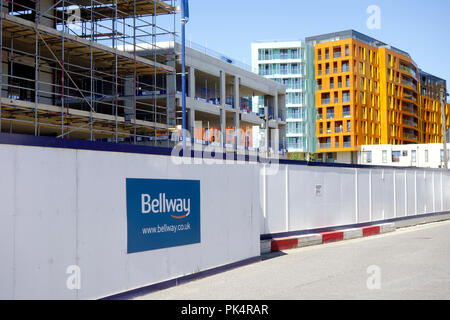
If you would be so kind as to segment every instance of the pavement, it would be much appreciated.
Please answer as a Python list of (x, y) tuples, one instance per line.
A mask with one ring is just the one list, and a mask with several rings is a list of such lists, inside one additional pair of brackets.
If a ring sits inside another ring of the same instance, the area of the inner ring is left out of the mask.
[(399, 229), (391, 233), (278, 252), (273, 252), (263, 256), (263, 261), (174, 287), (139, 297), (136, 299), (161, 300), (246, 300), (341, 299), (345, 300), (362, 299), (437, 299), (450, 299), (450, 221), (446, 221)]

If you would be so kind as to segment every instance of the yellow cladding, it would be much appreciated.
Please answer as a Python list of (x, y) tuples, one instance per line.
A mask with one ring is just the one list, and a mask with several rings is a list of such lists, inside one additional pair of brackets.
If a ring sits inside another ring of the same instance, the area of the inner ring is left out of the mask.
[[(442, 141), (441, 110), (439, 100), (421, 96), (419, 70), (416, 64), (409, 56), (387, 48), (378, 48), (352, 38), (319, 43), (315, 44), (315, 74), (317, 83), (316, 106), (319, 116), (315, 126), (319, 144), (317, 152), (357, 151), (362, 144), (397, 144), (438, 142)], [(448, 115), (448, 104), (445, 111)], [(447, 116), (447, 127), (450, 121)]]

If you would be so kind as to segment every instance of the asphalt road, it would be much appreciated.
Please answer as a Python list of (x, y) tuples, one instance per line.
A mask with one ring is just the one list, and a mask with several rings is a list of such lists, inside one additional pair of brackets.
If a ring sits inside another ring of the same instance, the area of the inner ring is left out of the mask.
[(264, 261), (175, 287), (145, 295), (137, 299), (187, 299), (208, 300), (221, 299), (225, 300), (300, 299), (450, 299), (450, 221), (400, 229), (392, 233), (287, 251), (282, 253), (266, 255)]

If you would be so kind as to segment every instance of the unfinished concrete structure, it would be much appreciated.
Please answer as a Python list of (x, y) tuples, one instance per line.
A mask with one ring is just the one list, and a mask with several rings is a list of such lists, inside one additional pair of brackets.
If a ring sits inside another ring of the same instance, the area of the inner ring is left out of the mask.
[[(0, 16), (1, 76), (0, 132), (18, 133), (52, 137), (165, 146), (173, 146), (173, 134), (181, 125), (181, 47), (177, 44), (175, 28), (177, 7), (175, 0), (2, 0)], [(212, 142), (235, 149), (253, 147), (252, 126), (276, 129), (283, 128), (285, 88), (221, 59), (187, 48), (188, 77), (187, 107), (188, 129), (196, 143)], [(260, 147), (278, 152), (280, 148), (278, 136), (283, 140), (284, 130), (266, 130), (270, 133), (263, 136)], [(250, 97), (265, 96), (266, 110), (253, 112)]]
[[(169, 130), (175, 126), (174, 110), (158, 104), (156, 78), (162, 74), (166, 76), (176, 73), (172, 66), (174, 55), (154, 55), (145, 59), (135, 54), (142, 44), (155, 48), (157, 42), (175, 39), (175, 1), (147, 0), (2, 0), (0, 19), (1, 36), (0, 40), (2, 65), (0, 81), (1, 93), (0, 118), (1, 132), (19, 133), (67, 138), (137, 143), (152, 141), (169, 136)], [(145, 100), (136, 98), (143, 92), (148, 92)], [(133, 48), (128, 52), (121, 50), (125, 46)]]
[[(273, 153), (283, 153), (285, 148), (285, 117), (286, 113), (285, 102), (286, 89), (284, 85), (255, 74), (221, 54), (196, 45), (188, 44), (186, 48), (186, 80), (187, 96), (186, 100), (187, 120), (187, 128), (194, 142), (204, 144), (212, 143), (219, 147), (256, 150)], [(181, 44), (174, 42), (158, 43), (156, 47), (158, 54), (167, 55), (175, 51), (176, 58), (173, 66), (177, 71), (177, 77), (167, 76), (161, 76), (157, 85), (168, 88), (158, 96), (162, 103), (169, 100), (165, 97), (175, 91), (177, 123), (180, 128), (182, 121), (181, 89), (182, 85), (181, 74)], [(155, 54), (150, 46), (147, 50), (138, 50), (137, 55), (149, 58)], [(255, 99), (263, 103), (254, 105), (253, 101), (256, 96), (264, 99)], [(259, 128), (257, 136), (253, 136), (254, 128)], [(146, 98), (142, 96), (137, 100)]]

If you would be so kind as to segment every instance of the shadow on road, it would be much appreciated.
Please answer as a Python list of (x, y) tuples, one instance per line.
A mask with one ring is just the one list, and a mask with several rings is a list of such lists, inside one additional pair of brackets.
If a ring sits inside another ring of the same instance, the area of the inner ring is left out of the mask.
[(276, 251), (278, 252), (272, 252), (265, 254), (261, 255), (261, 261), (269, 260), (275, 258), (282, 256), (287, 255), (287, 254), (281, 251)]

